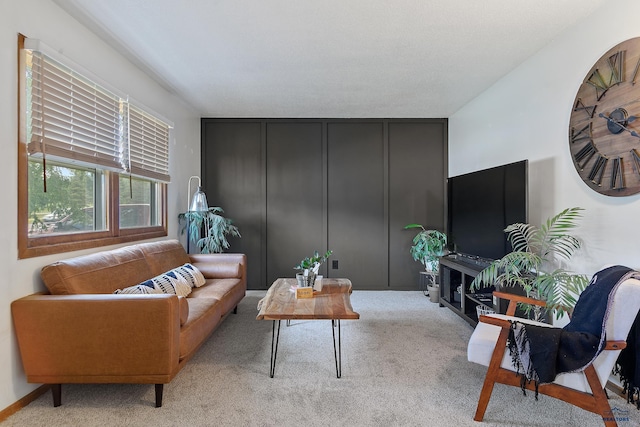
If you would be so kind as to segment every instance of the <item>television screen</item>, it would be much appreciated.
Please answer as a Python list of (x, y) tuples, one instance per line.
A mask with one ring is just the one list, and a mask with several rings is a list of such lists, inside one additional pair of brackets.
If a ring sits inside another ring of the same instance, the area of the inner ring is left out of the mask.
[(504, 230), (508, 225), (519, 222), (527, 222), (528, 160), (517, 162), (452, 177), (448, 179), (448, 217), (447, 232), (449, 249), (455, 253), (488, 259), (500, 258), (511, 251), (511, 247), (506, 238)]

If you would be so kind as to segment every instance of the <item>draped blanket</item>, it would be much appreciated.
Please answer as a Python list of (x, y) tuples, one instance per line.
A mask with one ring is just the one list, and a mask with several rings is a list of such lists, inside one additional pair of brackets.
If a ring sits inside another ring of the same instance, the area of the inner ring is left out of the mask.
[(535, 381), (537, 398), (537, 385), (553, 382), (557, 374), (582, 371), (599, 355), (605, 343), (605, 326), (615, 291), (620, 284), (630, 277), (640, 278), (640, 273), (623, 266), (612, 266), (596, 273), (576, 303), (571, 321), (563, 329), (526, 324), (516, 321), (512, 322), (508, 345), (512, 359), (522, 380), (523, 390), (527, 381)]
[(627, 397), (627, 401), (635, 404), (638, 410), (640, 407), (640, 311), (637, 315), (627, 338), (627, 347), (621, 351), (616, 363), (615, 373), (619, 374), (621, 380), (623, 384), (623, 390)]

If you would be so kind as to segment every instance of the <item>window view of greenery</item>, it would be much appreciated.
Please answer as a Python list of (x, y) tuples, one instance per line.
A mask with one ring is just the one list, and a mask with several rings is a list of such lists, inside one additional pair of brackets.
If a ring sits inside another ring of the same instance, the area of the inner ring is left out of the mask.
[(46, 193), (42, 161), (29, 160), (28, 195), (29, 217), (29, 235), (34, 236), (39, 234), (66, 233), (105, 230), (106, 226), (104, 180), (103, 174), (95, 169), (76, 168), (53, 163), (47, 163), (46, 172)]
[(120, 175), (119, 180), (120, 226), (120, 228), (127, 228), (160, 225), (158, 211), (158, 201), (160, 200), (158, 192), (158, 184), (152, 181)]
[[(38, 160), (29, 160), (29, 236), (33, 236), (80, 232), (101, 231), (108, 229), (106, 202), (105, 173), (97, 169), (77, 168), (66, 165), (48, 162), (46, 168), (46, 192), (44, 191), (43, 164)], [(129, 228), (155, 226), (161, 225), (159, 211), (160, 202), (159, 184), (149, 180), (119, 175), (119, 192), (120, 228)]]

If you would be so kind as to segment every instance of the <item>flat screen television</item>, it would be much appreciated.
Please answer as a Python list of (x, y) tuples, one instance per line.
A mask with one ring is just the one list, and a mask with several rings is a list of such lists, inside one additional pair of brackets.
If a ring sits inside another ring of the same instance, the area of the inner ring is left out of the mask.
[(528, 204), (528, 160), (516, 162), (452, 177), (447, 180), (448, 194), (447, 233), (449, 250), (460, 255), (489, 260), (500, 258), (511, 251), (511, 246), (507, 240), (504, 230), (508, 225), (519, 222), (527, 222)]

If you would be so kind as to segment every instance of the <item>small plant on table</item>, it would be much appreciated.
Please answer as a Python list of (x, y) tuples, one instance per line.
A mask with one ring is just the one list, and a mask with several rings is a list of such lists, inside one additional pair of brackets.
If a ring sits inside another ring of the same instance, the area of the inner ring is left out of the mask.
[(294, 269), (300, 271), (296, 276), (300, 285), (301, 281), (307, 286), (312, 286), (318, 273), (320, 266), (332, 255), (333, 251), (329, 250), (324, 255), (320, 255), (316, 250), (313, 255), (313, 256), (302, 259), (299, 264), (294, 267)]

